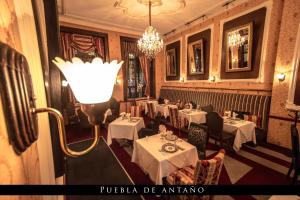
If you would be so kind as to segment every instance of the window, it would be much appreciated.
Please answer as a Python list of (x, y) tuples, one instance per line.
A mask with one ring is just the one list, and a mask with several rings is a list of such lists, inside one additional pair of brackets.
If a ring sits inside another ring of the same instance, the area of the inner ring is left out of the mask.
[(122, 68), (124, 80), (123, 88), (124, 94), (124, 100), (130, 99), (141, 98), (148, 96), (155, 97), (155, 69), (153, 60), (151, 61), (147, 60), (145, 56), (138, 50), (137, 43), (137, 39), (125, 37), (121, 37), (121, 49), (122, 59), (124, 62)]
[(139, 63), (138, 57), (134, 56), (133, 54), (129, 54), (129, 61), (128, 68), (127, 85), (128, 83), (127, 92), (127, 97), (130, 98), (139, 98), (147, 96), (145, 94), (145, 92), (146, 84), (144, 79), (144, 75)]

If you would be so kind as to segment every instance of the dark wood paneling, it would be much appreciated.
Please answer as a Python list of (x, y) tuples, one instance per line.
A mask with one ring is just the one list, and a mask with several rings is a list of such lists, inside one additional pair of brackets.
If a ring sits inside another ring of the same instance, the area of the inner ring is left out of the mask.
[(190, 74), (190, 67), (189, 60), (188, 58), (187, 61), (187, 80), (206, 80), (209, 78), (209, 74), (210, 48), (211, 33), (211, 29), (208, 29), (201, 32), (200, 32), (188, 37), (187, 52), (187, 59), (188, 57), (188, 47), (189, 43), (191, 43), (201, 39), (203, 39), (204, 57), (205, 62), (204, 63), (204, 74)]
[[(266, 7), (262, 8), (242, 16), (232, 20), (224, 23), (223, 30), (223, 38), (222, 51), (221, 74), (221, 79), (249, 79), (258, 78), (259, 74), (261, 57), (264, 28), (266, 13)], [(253, 21), (253, 34), (252, 57), (251, 59), (252, 67), (251, 71), (239, 72), (225, 72), (226, 66), (226, 44), (225, 35), (226, 31), (239, 26), (244, 25)]]
[[(171, 49), (175, 48), (176, 56), (176, 76), (167, 76), (167, 72), (166, 74), (166, 78), (167, 82), (169, 80), (179, 80), (180, 78), (180, 60), (181, 52), (180, 54), (181, 45), (180, 40), (177, 41), (170, 44), (166, 45), (166, 51)], [(166, 67), (165, 68), (166, 70)]]
[[(57, 5), (57, 0), (44, 0), (44, 6), (46, 29), (47, 40), (48, 62), (48, 67), (44, 67), (49, 70), (44, 73), (44, 77), (45, 83), (48, 83), (48, 88), (45, 90), (49, 90), (49, 94), (47, 94), (48, 98), (50, 97), (48, 104), (49, 107), (55, 108), (61, 111), (62, 110), (61, 87), (61, 74), (59, 70), (51, 61), (57, 56), (62, 57), (60, 52), (59, 37), (59, 27)], [(52, 146), (55, 172), (55, 176), (58, 177), (62, 176), (65, 172), (64, 155), (60, 147), (58, 131), (56, 119), (50, 115), (50, 123)]]

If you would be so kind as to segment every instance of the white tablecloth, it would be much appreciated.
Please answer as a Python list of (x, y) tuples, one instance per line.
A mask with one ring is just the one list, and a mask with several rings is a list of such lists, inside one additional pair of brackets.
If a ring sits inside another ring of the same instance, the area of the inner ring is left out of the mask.
[(177, 108), (177, 105), (169, 104), (158, 104), (157, 106), (156, 104), (155, 110), (156, 108), (155, 112), (158, 113), (159, 111), (162, 115), (163, 116), (166, 118), (169, 116), (169, 107)]
[(154, 103), (154, 108), (158, 103), (158, 101), (156, 100), (148, 100), (150, 101), (146, 100), (140, 100), (142, 101), (137, 101), (137, 105), (141, 107), (141, 109), (145, 110), (145, 114), (149, 113), (148, 112), (147, 102), (148, 103)]
[(183, 109), (185, 110), (181, 110), (179, 111), (179, 115), (182, 119), (184, 118), (188, 120), (189, 122), (189, 127), (191, 122), (200, 123), (206, 123), (206, 115), (207, 113), (203, 111), (192, 110), (188, 109)]
[(140, 139), (134, 141), (134, 146), (132, 158), (132, 162), (136, 163), (143, 169), (145, 173), (147, 173), (152, 181), (156, 184), (162, 184), (162, 178), (166, 176), (180, 168), (191, 165), (195, 166), (198, 160), (198, 156), (197, 152), (196, 147), (182, 140), (181, 142), (177, 142), (177, 145), (185, 150), (179, 150), (174, 153), (160, 152), (161, 147), (166, 141), (161, 140), (159, 134), (157, 134), (146, 138)]
[(129, 122), (128, 119), (126, 119), (122, 120), (121, 116), (114, 121), (110, 123), (108, 127), (107, 143), (109, 146), (112, 142), (112, 138), (122, 138), (131, 140), (135, 140), (138, 139), (138, 132), (140, 129), (145, 127), (144, 123), (143, 118), (139, 118), (140, 120), (136, 122)]
[(256, 126), (254, 122), (246, 121), (242, 120), (233, 122), (236, 124), (227, 123), (227, 119), (225, 119), (224, 122), (223, 130), (227, 132), (234, 133), (235, 135), (235, 137), (233, 147), (235, 151), (238, 151), (242, 146), (242, 144), (247, 142), (252, 141), (256, 144), (256, 140), (255, 129)]

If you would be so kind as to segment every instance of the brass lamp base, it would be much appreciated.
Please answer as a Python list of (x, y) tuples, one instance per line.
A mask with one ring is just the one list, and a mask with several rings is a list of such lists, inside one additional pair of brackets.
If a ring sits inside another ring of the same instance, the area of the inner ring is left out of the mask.
[(71, 150), (68, 146), (66, 142), (66, 134), (63, 116), (62, 115), (59, 111), (53, 108), (39, 108), (35, 109), (36, 108), (32, 109), (32, 113), (36, 114), (41, 113), (47, 112), (55, 117), (57, 122), (59, 135), (60, 143), (61, 148), (64, 153), (68, 156), (72, 157), (76, 157), (81, 156), (88, 153), (94, 148), (95, 148), (98, 143), (100, 139), (99, 137), (100, 133), (100, 127), (98, 123), (98, 125), (94, 124), (94, 140), (92, 144), (86, 149), (81, 151), (77, 151)]

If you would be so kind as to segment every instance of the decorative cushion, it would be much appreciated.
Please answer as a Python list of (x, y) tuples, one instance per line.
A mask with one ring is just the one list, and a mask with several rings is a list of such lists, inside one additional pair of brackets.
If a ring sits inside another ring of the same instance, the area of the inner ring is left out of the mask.
[(244, 120), (254, 122), (256, 125), (256, 127), (261, 128), (261, 123), (262, 121), (260, 116), (254, 115), (244, 115)]
[(250, 115), (250, 112), (240, 111), (232, 110), (232, 114), (233, 112), (237, 114), (237, 116), (235, 117), (242, 119), (244, 119), (244, 115)]
[(163, 104), (164, 103), (164, 99), (161, 97), (159, 97), (158, 100), (158, 104)]
[(212, 105), (208, 105), (206, 106), (202, 106), (201, 109), (202, 111), (209, 112), (213, 112), (213, 106)]
[(197, 108), (197, 104), (193, 101), (190, 101), (190, 104), (192, 104), (192, 108), (195, 109)]
[(173, 185), (192, 185), (194, 182), (194, 177), (195, 167), (191, 166), (187, 166), (187, 167), (182, 168), (172, 173), (169, 176), (168, 175), (166, 180), (168, 184)]

